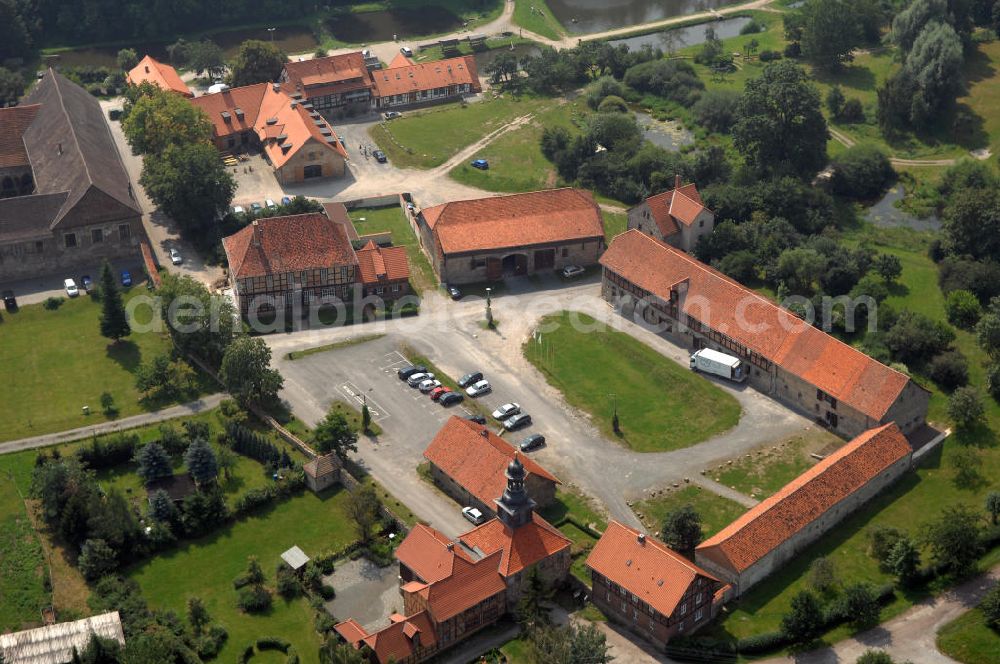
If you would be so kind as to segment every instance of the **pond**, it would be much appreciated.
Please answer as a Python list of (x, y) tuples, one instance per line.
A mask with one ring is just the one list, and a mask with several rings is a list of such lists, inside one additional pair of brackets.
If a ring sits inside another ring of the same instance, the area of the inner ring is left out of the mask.
[(568, 31), (574, 33), (587, 33), (598, 32), (656, 21), (667, 18), (691, 14), (731, 4), (733, 0), (547, 0), (547, 4), (555, 16)]
[(942, 224), (940, 219), (935, 215), (921, 219), (895, 206), (896, 202), (902, 200), (905, 195), (905, 189), (901, 184), (897, 184), (889, 190), (883, 198), (869, 208), (866, 213), (866, 218), (876, 226), (884, 228), (893, 227), (907, 227), (919, 231), (933, 231), (940, 230)]
[(324, 21), (324, 25), (332, 36), (342, 42), (367, 44), (455, 31), (463, 26), (464, 22), (457, 16), (446, 9), (434, 4), (419, 8), (397, 8), (381, 11), (358, 13), (339, 13)]
[[(51, 56), (43, 56), (44, 65), (57, 65), (65, 68), (85, 66), (102, 66), (113, 67), (117, 66), (117, 54), (121, 46), (79, 48), (61, 52)], [(313, 52), (319, 44), (311, 30), (298, 26), (276, 27), (273, 34), (273, 42), (280, 48), (289, 54)], [(225, 31), (211, 34), (204, 37), (213, 41), (222, 48), (227, 59), (235, 56), (241, 43), (249, 39), (257, 39), (263, 41), (271, 41), (272, 36), (266, 28), (257, 28)], [(167, 61), (167, 42), (139, 42), (132, 46), (140, 57), (148, 54), (161, 61)], [(195, 41), (202, 38), (191, 37), (188, 41)]]
[(693, 134), (676, 121), (661, 121), (657, 120), (647, 113), (641, 112), (635, 112), (636, 119), (643, 131), (644, 138), (652, 143), (669, 151), (679, 151), (683, 146), (692, 144), (694, 140)]
[(719, 39), (728, 39), (739, 35), (742, 28), (751, 22), (751, 17), (736, 17), (728, 19), (710, 22), (628, 38), (612, 40), (607, 42), (613, 46), (626, 45), (633, 51), (638, 50), (647, 45), (655, 49), (658, 48), (666, 52), (674, 51), (685, 47), (702, 44), (705, 40), (705, 31), (708, 26), (713, 27)]

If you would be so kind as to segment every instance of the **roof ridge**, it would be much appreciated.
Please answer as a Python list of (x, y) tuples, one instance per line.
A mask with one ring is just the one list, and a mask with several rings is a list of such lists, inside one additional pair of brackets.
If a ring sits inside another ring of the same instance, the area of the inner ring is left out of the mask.
[(641, 534), (645, 539), (645, 544), (651, 544), (656, 548), (674, 559), (686, 567), (692, 572), (699, 575), (705, 574), (705, 571), (700, 569), (685, 557), (671, 548), (664, 542), (658, 540), (639, 530), (613, 519), (608, 523), (609, 529), (613, 523), (627, 530), (637, 536)]

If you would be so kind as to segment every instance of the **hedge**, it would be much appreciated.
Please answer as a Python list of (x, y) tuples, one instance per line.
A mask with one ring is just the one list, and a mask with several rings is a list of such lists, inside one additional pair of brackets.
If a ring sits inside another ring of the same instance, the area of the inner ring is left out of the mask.
[(121, 434), (105, 442), (95, 436), (89, 445), (78, 448), (75, 453), (78, 460), (92, 470), (102, 470), (130, 462), (133, 458), (140, 439), (136, 434)]
[(279, 637), (268, 636), (259, 638), (256, 642), (256, 646), (258, 650), (276, 650), (286, 654), (291, 646), (291, 643)]

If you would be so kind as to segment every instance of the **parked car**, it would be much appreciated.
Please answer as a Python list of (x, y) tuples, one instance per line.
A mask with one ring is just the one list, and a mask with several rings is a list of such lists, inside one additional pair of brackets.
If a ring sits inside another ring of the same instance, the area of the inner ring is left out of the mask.
[(278, 207), (276, 203), (271, 199), (267, 199), (266, 198), (264, 204), (266, 208), (276, 208)]
[(464, 396), (459, 393), (449, 391), (443, 394), (438, 401), (441, 405), (447, 407), (464, 401)]
[(434, 380), (434, 374), (429, 372), (421, 372), (412, 374), (407, 380), (408, 385), (412, 387), (417, 387), (421, 383), (426, 380)]
[(64, 288), (66, 292), (69, 297), (77, 297), (79, 293), (78, 287), (72, 278), (68, 278), (64, 280)]
[(466, 390), (466, 394), (471, 397), (477, 397), (491, 392), (492, 388), (488, 381), (484, 380), (481, 380), (469, 386)]
[(499, 420), (504, 420), (509, 418), (514, 415), (518, 414), (520, 411), (520, 406), (516, 403), (508, 403), (501, 406), (492, 413), (493, 418)]
[(413, 57), (413, 52), (411, 48), (404, 46), (400, 48), (400, 52), (406, 57), (408, 58)]
[(88, 292), (88, 294), (93, 286), (92, 278), (88, 275), (82, 275), (80, 281), (80, 285), (84, 292)]
[(250, 205), (250, 210), (255, 216), (259, 214), (263, 209), (261, 204), (257, 202), (251, 202)]
[(485, 520), (485, 518), (481, 511), (476, 508), (470, 507), (464, 507), (461, 512), (465, 518), (475, 525), (481, 525)]
[(380, 150), (376, 150), (373, 155), (378, 163), (386, 163), (388, 160), (384, 152)]
[(235, 205), (237, 206), (233, 206), (232, 211), (235, 214), (244, 214), (245, 212), (244, 208), (239, 205)]
[(437, 388), (441, 386), (440, 381), (432, 378), (423, 381), (418, 385), (418, 389), (423, 393), (428, 393)]
[(465, 374), (458, 382), (458, 385), (463, 388), (466, 388), (477, 382), (482, 381), (484, 378), (482, 371), (476, 371)]
[(179, 265), (183, 262), (183, 258), (180, 253), (176, 248), (171, 248), (169, 252), (171, 263), (174, 265)]
[(463, 295), (460, 289), (454, 286), (448, 286), (448, 293), (451, 299), (455, 301), (460, 300)]
[(451, 389), (445, 386), (439, 386), (430, 391), (429, 395), (432, 400), (436, 401), (446, 394), (451, 392)]
[(383, 114), (384, 120), (390, 120), (398, 118), (402, 116), (401, 112), (392, 111), (388, 111)]
[(292, 203), (292, 198), (286, 195), (281, 198), (281, 205), (286, 206)]
[(561, 273), (564, 278), (574, 278), (583, 274), (585, 271), (583, 267), (576, 265), (569, 265), (564, 267)]
[(397, 369), (397, 375), (400, 380), (406, 380), (413, 375), (417, 373), (426, 373), (426, 367), (419, 365), (416, 366), (410, 365)]
[(504, 430), (513, 431), (522, 428), (531, 424), (531, 416), (525, 413), (518, 413), (507, 419), (503, 423)]
[(486, 425), (487, 421), (485, 417), (476, 413), (475, 415), (471, 415), (466, 417), (467, 420), (474, 422), (481, 425)]
[(121, 282), (124, 287), (130, 287), (132, 284), (132, 278), (129, 271), (123, 270), (121, 273)]
[(489, 170), (489, 164), (487, 160), (483, 159), (474, 159), (470, 165), (474, 168), (481, 170)]
[(545, 444), (545, 437), (541, 434), (536, 433), (528, 436), (520, 443), (520, 451), (528, 452), (541, 447)]
[(13, 291), (9, 290), (5, 290), (2, 294), (3, 302), (6, 310), (11, 311), (16, 311), (18, 307), (16, 299)]

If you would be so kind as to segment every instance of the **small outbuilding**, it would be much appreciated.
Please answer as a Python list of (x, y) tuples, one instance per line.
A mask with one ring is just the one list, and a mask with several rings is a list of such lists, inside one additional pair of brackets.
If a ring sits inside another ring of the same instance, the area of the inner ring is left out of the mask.
[(313, 492), (318, 493), (330, 488), (339, 482), (342, 464), (339, 458), (334, 454), (327, 455), (318, 457), (310, 461), (303, 466), (306, 484)]
[(281, 555), (282, 560), (296, 573), (301, 573), (310, 560), (306, 554), (297, 546), (292, 547)]
[(116, 641), (124, 648), (125, 638), (119, 613), (115, 611), (75, 621), (56, 624), (9, 634), (0, 635), (0, 659), (7, 664), (64, 664), (72, 659), (74, 650), (83, 651), (93, 635)]

